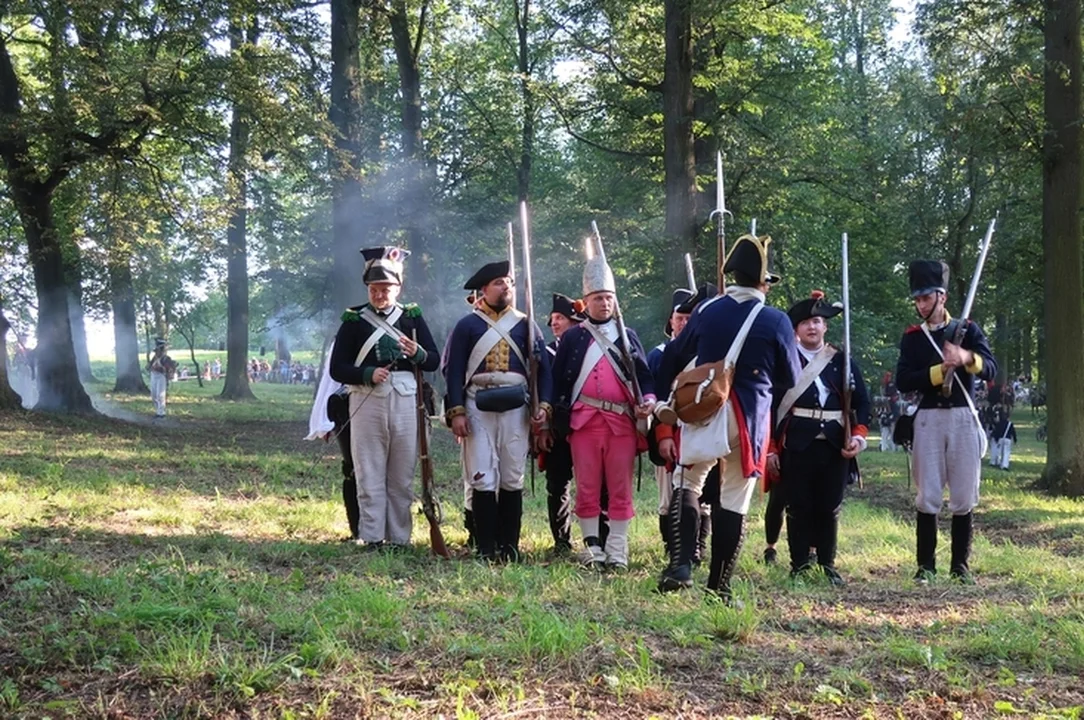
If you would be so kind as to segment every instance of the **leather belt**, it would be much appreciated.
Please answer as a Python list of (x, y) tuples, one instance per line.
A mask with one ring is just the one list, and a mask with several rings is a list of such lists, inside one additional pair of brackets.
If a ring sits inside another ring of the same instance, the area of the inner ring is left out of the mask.
[(633, 412), (631, 406), (626, 403), (608, 401), (584, 395), (581, 394), (577, 400), (588, 406), (608, 412), (633, 417)]
[(794, 407), (791, 412), (792, 416), (820, 420), (842, 422), (843, 414), (841, 410), (827, 410), (820, 408), (813, 409)]

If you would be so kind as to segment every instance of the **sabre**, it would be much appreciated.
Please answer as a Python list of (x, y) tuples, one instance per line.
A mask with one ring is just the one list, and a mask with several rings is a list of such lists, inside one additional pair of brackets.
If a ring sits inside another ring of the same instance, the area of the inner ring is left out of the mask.
[[(717, 151), (716, 174), (717, 187), (716, 198), (716, 207), (709, 216), (709, 219), (715, 217), (717, 224), (717, 287), (720, 294), (725, 293), (725, 281), (723, 268), (726, 258), (725, 221), (727, 215), (734, 216), (726, 209), (725, 198), (725, 188), (722, 157), (721, 151)], [(691, 289), (695, 292), (697, 286), (693, 285)]]
[(684, 258), (688, 286), (691, 291), (696, 292), (697, 288), (693, 266), (692, 257), (690, 253), (685, 253)]
[[(963, 341), (966, 332), (967, 322), (970, 317), (983, 269), (995, 229), (996, 215), (989, 223), (981, 245), (976, 267), (961, 314), (960, 320), (952, 340), (953, 344), (960, 345)], [(956, 373), (952, 371), (944, 381), (942, 387), (942, 397), (950, 397)]]

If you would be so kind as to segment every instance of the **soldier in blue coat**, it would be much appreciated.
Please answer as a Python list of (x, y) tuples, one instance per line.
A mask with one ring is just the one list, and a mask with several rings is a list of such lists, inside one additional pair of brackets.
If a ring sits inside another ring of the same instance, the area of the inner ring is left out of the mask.
[(802, 369), (794, 387), (785, 394), (777, 411), (775, 432), (768, 459), (769, 472), (779, 472), (786, 509), (792, 575), (811, 567), (810, 545), (817, 547), (817, 561), (832, 585), (842, 585), (844, 581), (835, 567), (839, 515), (853, 460), (866, 446), (871, 403), (858, 364), (851, 358), (852, 389), (850, 435), (844, 438), (843, 396), (844, 380), (843, 363), (844, 353), (824, 341), (828, 319), (841, 313), (844, 308), (826, 303), (821, 291), (814, 291), (812, 296), (793, 305), (787, 313), (795, 330)]
[[(724, 263), (724, 270), (734, 278), (724, 294), (698, 305), (683, 333), (666, 348), (657, 380), (658, 388), (668, 388), (688, 365), (698, 366), (723, 360), (749, 318), (753, 318), (736, 363), (729, 399), (709, 422), (726, 422), (726, 444), (711, 448), (713, 457), (723, 458), (719, 500), (712, 518), (711, 568), (707, 588), (730, 602), (730, 583), (745, 535), (745, 519), (758, 477), (764, 472), (773, 410), (801, 371), (792, 324), (784, 312), (764, 306), (766, 291), (780, 278), (769, 271), (768, 247), (771, 238), (746, 235), (738, 239)], [(660, 592), (692, 587), (691, 567), (700, 495), (711, 469), (718, 464), (717, 460), (687, 462), (690, 426), (685, 426), (678, 439), (660, 442), (660, 454), (679, 463), (672, 482), (683, 506), (677, 557), (673, 556), (659, 583)], [(676, 423), (673, 409), (663, 404), (656, 413), (662, 422)]]
[[(975, 379), (990, 380), (996, 376), (997, 365), (985, 336), (977, 324), (967, 319), (952, 319), (945, 307), (950, 268), (945, 263), (931, 260), (915, 260), (909, 267), (911, 297), (922, 322), (907, 329), (901, 340), (896, 375), (898, 388), (902, 393), (915, 392), (921, 394), (917, 413), (914, 417), (913, 468), (917, 491), (916, 550), (918, 568), (914, 580), (926, 584), (936, 572), (937, 517), (942, 506), (944, 487), (949, 488), (949, 508), (952, 514), (950, 575), (961, 582), (972, 582), (969, 564), (973, 527), (973, 509), (978, 503), (981, 462), (987, 440), (974, 405)], [(957, 344), (955, 335), (964, 322), (962, 340)], [(950, 393), (942, 392), (949, 377), (952, 381)]]
[(532, 421), (537, 431), (548, 427), (549, 405), (544, 402), (531, 419), (527, 390), (531, 354), (537, 358), (539, 398), (550, 396), (550, 359), (539, 327), (534, 328), (534, 347), (530, 346), (527, 316), (512, 307), (513, 289), (509, 260), (485, 264), (463, 287), (477, 293), (480, 300), (471, 312), (457, 323), (448, 342), (446, 371), (448, 404), (446, 411), (453, 433), (463, 441), (464, 475), (471, 487), (473, 523), (478, 556), (486, 560), (518, 561), (522, 511), (523, 478), (531, 439)]

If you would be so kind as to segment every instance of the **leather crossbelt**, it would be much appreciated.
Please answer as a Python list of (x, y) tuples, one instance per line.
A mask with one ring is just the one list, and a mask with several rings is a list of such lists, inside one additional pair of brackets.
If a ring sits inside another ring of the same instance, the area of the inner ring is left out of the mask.
[(841, 410), (833, 410), (801, 408), (796, 407), (791, 410), (792, 416), (820, 420), (842, 422), (843, 414)]
[(633, 413), (630, 405), (626, 403), (608, 401), (588, 396), (582, 394), (576, 399), (586, 405), (605, 411), (632, 417)]

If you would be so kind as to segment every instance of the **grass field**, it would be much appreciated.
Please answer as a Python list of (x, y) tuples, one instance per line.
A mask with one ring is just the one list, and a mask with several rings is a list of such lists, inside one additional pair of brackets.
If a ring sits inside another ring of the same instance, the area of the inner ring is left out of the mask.
[[(216, 401), (220, 382), (201, 389), (190, 381), (172, 385), (168, 420), (150, 421), (150, 399), (102, 396), (103, 406), (128, 419), (91, 419), (29, 414), (0, 414), (0, 717), (54, 718), (647, 717), (1080, 717), (1084, 711), (1084, 516), (1079, 502), (1046, 497), (1029, 489), (1042, 469), (1043, 450), (1025, 413), (1017, 419), (1022, 442), (1011, 472), (985, 470), (973, 566), (979, 584), (961, 587), (942, 577), (926, 588), (913, 585), (913, 508), (903, 455), (864, 454), (865, 488), (851, 491), (844, 512), (838, 565), (849, 582), (840, 590), (816, 580), (793, 583), (784, 568), (759, 564), (763, 541), (759, 500), (738, 574), (744, 610), (732, 610), (695, 592), (663, 597), (652, 592), (664, 560), (653, 515), (656, 490), (646, 468), (632, 531), (630, 573), (616, 576), (585, 573), (569, 562), (549, 560), (543, 478), (525, 510), (524, 565), (488, 567), (467, 559), (440, 561), (427, 555), (424, 518), (416, 517), (413, 551), (370, 554), (338, 541), (345, 531), (335, 447), (303, 441), (312, 388), (257, 384), (257, 404)], [(456, 453), (449, 432), (434, 432), (446, 538), (455, 545), (464, 543)], [(947, 567), (947, 518), (943, 518), (938, 566)]]

